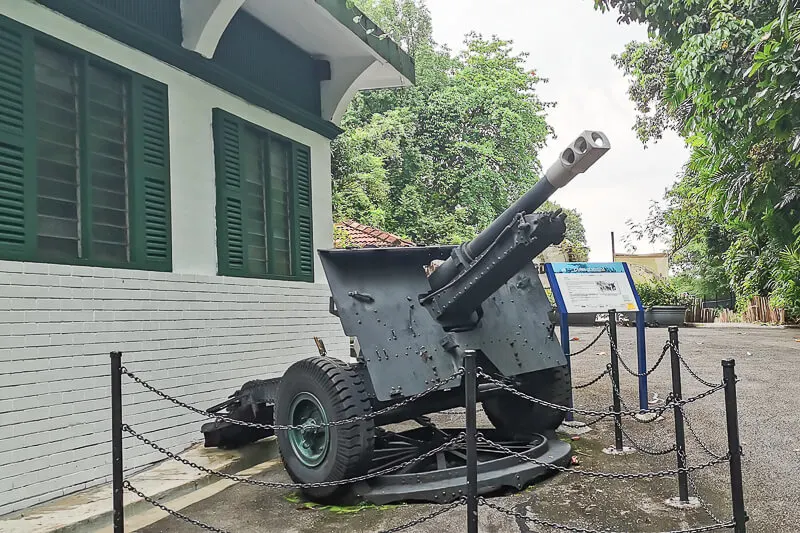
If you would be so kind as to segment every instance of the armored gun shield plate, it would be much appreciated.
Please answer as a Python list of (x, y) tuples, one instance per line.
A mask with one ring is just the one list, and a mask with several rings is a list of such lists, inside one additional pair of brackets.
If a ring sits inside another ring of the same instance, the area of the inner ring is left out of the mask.
[[(377, 399), (384, 401), (417, 394), (451, 375), (462, 364), (440, 345), (447, 332), (419, 302), (419, 297), (431, 290), (423, 267), (435, 260), (444, 260), (450, 256), (452, 246), (337, 250), (320, 250), (319, 252), (345, 334), (357, 337)], [(507, 377), (567, 364), (561, 348), (550, 327), (549, 315), (550, 305), (534, 267), (530, 263), (482, 304), (482, 316), (474, 330), (451, 333), (464, 350), (479, 350)], [(459, 386), (461, 382), (453, 380), (445, 388)]]

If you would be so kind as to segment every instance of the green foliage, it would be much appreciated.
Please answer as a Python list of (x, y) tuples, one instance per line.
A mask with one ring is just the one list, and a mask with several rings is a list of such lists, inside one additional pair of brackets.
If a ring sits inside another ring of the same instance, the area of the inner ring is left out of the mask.
[(773, 295), (770, 302), (772, 306), (785, 308), (788, 315), (793, 317), (800, 322), (800, 246), (795, 245), (782, 251), (779, 257), (779, 262), (780, 266), (773, 282)]
[[(413, 56), (416, 67), (416, 86), (401, 89), (368, 91), (355, 97), (341, 123), (345, 131), (333, 144), (333, 195), (335, 220), (354, 219), (411, 239), (418, 244), (459, 243), (472, 238), (537, 181), (541, 167), (538, 156), (551, 131), (544, 117), (548, 105), (536, 96), (536, 86), (544, 81), (524, 66), (526, 55), (513, 53), (512, 42), (471, 33), (466, 36), (464, 52), (455, 55), (433, 42), (430, 16), (423, 0), (361, 0), (355, 4)], [(568, 211), (568, 240), (585, 247), (585, 232), (578, 212)]]
[(345, 229), (335, 225), (333, 229), (333, 239), (335, 248), (347, 248), (353, 246), (353, 242), (350, 233)]
[(631, 225), (633, 236), (670, 241), (673, 260), (702, 292), (730, 287), (742, 302), (754, 295), (771, 295), (773, 300), (784, 302), (791, 316), (799, 317), (800, 296), (785, 280), (794, 263), (786, 258), (786, 251), (800, 246), (800, 3), (795, 0), (717, 0), (682, 2), (670, 0), (594, 0), (600, 10), (618, 10), (620, 22), (645, 22), (652, 31), (648, 42), (630, 43), (614, 61), (630, 78), (629, 94), (640, 114), (634, 127), (642, 141), (658, 140), (665, 129), (674, 129), (686, 139), (692, 151), (680, 180), (652, 210), (646, 222)]
[(432, 26), (429, 12), (424, 2), (418, 3), (413, 0), (361, 0), (356, 4), (366, 14), (397, 43), (413, 57), (417, 56), (421, 49), (429, 48), (432, 41)]
[(636, 283), (636, 288), (644, 307), (647, 308), (654, 306), (663, 306), (668, 305), (685, 306), (689, 304), (689, 300), (681, 293), (677, 285), (672, 280), (659, 277), (642, 282)]
[(291, 503), (296, 504), (299, 508), (311, 510), (326, 511), (339, 515), (357, 514), (363, 511), (370, 510), (384, 511), (394, 509), (402, 505), (394, 504), (377, 505), (362, 501), (355, 505), (346, 506), (330, 505), (323, 505), (303, 499), (299, 493), (291, 493), (284, 496), (285, 500)]

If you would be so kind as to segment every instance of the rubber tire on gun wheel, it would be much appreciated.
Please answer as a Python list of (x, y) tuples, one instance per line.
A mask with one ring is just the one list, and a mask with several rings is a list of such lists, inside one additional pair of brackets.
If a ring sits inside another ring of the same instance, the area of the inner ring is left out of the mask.
[[(303, 393), (313, 395), (319, 402), (329, 423), (368, 414), (372, 411), (365, 384), (349, 364), (327, 357), (312, 357), (298, 362), (289, 367), (281, 379), (275, 405), (276, 425), (291, 425), (290, 412), (292, 402)], [(370, 419), (343, 425), (329, 427), (327, 451), (319, 464), (312, 467), (302, 462), (297, 456), (290, 441), (289, 430), (276, 430), (283, 463), (291, 479), (296, 483), (314, 483), (347, 479), (365, 474), (372, 459), (374, 444), (374, 422)], [(303, 489), (303, 494), (316, 501), (333, 501), (349, 492), (349, 485), (332, 486)]]
[[(482, 404), (485, 413), (495, 427), (509, 437), (524, 437), (554, 430), (564, 421), (565, 412), (534, 403), (506, 392), (502, 392), (485, 399)], [(567, 407), (571, 397), (571, 379), (568, 367), (562, 366), (518, 376), (520, 383), (518, 390), (528, 395), (548, 402)]]

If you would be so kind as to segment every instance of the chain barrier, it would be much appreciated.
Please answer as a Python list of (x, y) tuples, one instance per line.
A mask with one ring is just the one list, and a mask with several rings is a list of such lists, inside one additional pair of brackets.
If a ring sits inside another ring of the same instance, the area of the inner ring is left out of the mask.
[[(577, 533), (624, 533), (606, 529), (600, 530), (565, 525), (525, 515), (516, 511), (504, 508), (489, 501), (482, 497), (478, 497), (479, 504), (511, 517), (542, 526)], [(661, 533), (699, 533), (732, 528), (736, 525), (732, 522), (729, 523), (721, 523), (687, 529), (667, 531)]]
[(565, 427), (576, 428), (580, 428), (589, 427), (605, 419), (605, 417), (599, 417), (586, 422), (573, 422), (563, 421), (562, 423)]
[[(655, 414), (657, 418), (663, 415), (667, 410), (672, 409), (676, 406), (683, 406), (700, 400), (725, 388), (724, 382), (713, 387), (693, 397), (676, 401), (665, 402), (665, 405), (654, 409), (625, 410), (617, 411), (610, 410), (606, 412), (600, 411), (574, 408), (568, 407), (543, 400), (530, 396), (503, 382), (494, 378), (482, 371), (478, 371), (478, 376), (516, 396), (536, 404), (553, 409), (565, 412), (570, 412), (577, 414), (598, 417), (593, 423), (605, 418), (618, 415), (622, 416), (635, 417), (650, 413)], [(636, 420), (640, 422), (645, 422), (642, 420)]]
[(192, 524), (202, 529), (216, 533), (229, 533), (228, 531), (217, 527), (206, 524), (167, 507), (161, 503), (149, 497), (145, 494), (131, 485), (129, 481), (125, 480), (123, 483), (123, 488), (136, 495), (146, 502), (179, 519)]
[(457, 445), (465, 441), (465, 434), (461, 433), (437, 447), (422, 454), (397, 465), (374, 472), (353, 478), (341, 480), (300, 484), (277, 482), (266, 482), (216, 471), (190, 461), (158, 445), (135, 431), (128, 424), (123, 424), (122, 430), (171, 459), (193, 468), (211, 475), (242, 483), (271, 488), (292, 489), (322, 488), (355, 483), (367, 480), (394, 472), (415, 464)]
[(466, 497), (462, 497), (461, 499), (446, 505), (429, 513), (428, 514), (402, 525), (391, 528), (392, 529), (378, 531), (378, 533), (395, 533), (426, 522), (455, 508), (461, 506), (466, 505), (467, 501)]
[[(630, 435), (624, 428), (622, 424), (618, 424), (619, 429), (624, 437), (626, 438), (635, 449), (647, 455), (654, 456), (659, 456), (668, 454), (676, 451), (677, 447), (674, 443), (669, 448), (658, 450), (643, 446), (637, 441), (633, 439)], [(616, 419), (614, 424), (617, 424)]]
[[(476, 377), (522, 399), (555, 410), (593, 417), (586, 423), (562, 423), (568, 427), (587, 427), (613, 416), (617, 430), (617, 446), (621, 445), (621, 435), (637, 450), (647, 455), (660, 456), (678, 451), (679, 456), (678, 469), (646, 472), (618, 473), (578, 469), (546, 462), (511, 449), (478, 433), (470, 446), (480, 443), (519, 460), (562, 473), (597, 478), (621, 480), (647, 479), (685, 476), (691, 486), (692, 493), (714, 524), (662, 533), (698, 533), (738, 527), (742, 515), (737, 514), (736, 495), (733, 489), (735, 520), (723, 522), (717, 518), (708, 502), (701, 498), (692, 473), (727, 462), (731, 463), (731, 482), (734, 482), (733, 471), (740, 452), (729, 451), (723, 455), (716, 454), (704, 443), (689, 421), (684, 407), (726, 388), (726, 409), (731, 389), (735, 408), (735, 384), (737, 380), (731, 369), (720, 383), (712, 383), (703, 379), (693, 371), (672, 342), (667, 342), (654, 365), (643, 373), (634, 372), (622, 358), (618, 358), (625, 370), (634, 377), (647, 377), (660, 366), (669, 350), (673, 348), (682, 366), (698, 381), (709, 388), (693, 397), (678, 399), (670, 392), (662, 406), (645, 409), (630, 409), (622, 400), (618, 384), (614, 383), (611, 364), (599, 375), (586, 383), (571, 387), (576, 390), (586, 388), (609, 376), (612, 382), (612, 389), (621, 402), (607, 411), (575, 408), (557, 404), (528, 395), (507, 382), (493, 377), (474, 365), (458, 368), (456, 372), (421, 392), (382, 409), (347, 419), (298, 425), (268, 424), (241, 421), (192, 406), (159, 390), (117, 362), (117, 385), (120, 375), (124, 375), (164, 400), (206, 418), (252, 428), (288, 431), (343, 426), (366, 421), (411, 404), (465, 376), (475, 385)], [(262, 487), (282, 489), (309, 489), (354, 484), (402, 470), (466, 443), (468, 434), (463, 432), (433, 448), (399, 464), (349, 479), (306, 483), (271, 482), (220, 472), (198, 464), (161, 446), (121, 421), (121, 399), (117, 404), (116, 427), (166, 457), (201, 472), (228, 480)], [(656, 449), (633, 438), (623, 427), (621, 416), (630, 417), (640, 423), (649, 423), (661, 418), (665, 413), (677, 408), (698, 445), (712, 459), (689, 467), (681, 439), (667, 449)], [(592, 529), (555, 523), (494, 504), (483, 497), (477, 497), (477, 503), (514, 518), (545, 527), (578, 533), (615, 533), (607, 529)], [(117, 486), (136, 495), (144, 501), (178, 519), (214, 533), (230, 533), (224, 529), (206, 524), (169, 508), (136, 488), (120, 474)], [(422, 524), (469, 502), (466, 496), (405, 523), (378, 533), (396, 533)], [(608, 332), (614, 352), (619, 353), (618, 347), (611, 337), (609, 323), (585, 348), (567, 355), (573, 357), (585, 352), (594, 345)], [(687, 495), (684, 479), (680, 497)], [(641, 417), (645, 414), (655, 415), (651, 417)]]
[(241, 426), (258, 429), (273, 430), (302, 430), (314, 428), (336, 427), (370, 420), (392, 411), (399, 409), (424, 397), (438, 390), (450, 382), (464, 375), (464, 369), (460, 368), (453, 374), (431, 387), (415, 395), (409, 397), (397, 403), (376, 411), (342, 420), (323, 423), (309, 423), (301, 426), (293, 425), (267, 424), (252, 422), (246, 422), (203, 410), (176, 399), (157, 389), (122, 366), (121, 373), (128, 376), (135, 382), (164, 399), (174, 404), (204, 417)]
[[(692, 474), (687, 474), (687, 479), (692, 489), (692, 492), (699, 503), (707, 515), (718, 524), (722, 524), (722, 521), (715, 516), (710, 507), (710, 506), (700, 495)], [(688, 460), (686, 454), (681, 452), (682, 459), (688, 464)]]
[[(618, 346), (609, 333), (609, 340), (613, 349), (616, 351), (618, 360), (626, 372), (635, 377), (647, 377), (655, 371), (660, 365), (664, 359), (666, 354), (669, 350), (670, 344), (668, 341), (663, 347), (659, 357), (654, 365), (648, 370), (642, 373), (632, 370), (622, 357)], [(706, 386), (714, 386), (713, 384)]]
[[(123, 483), (123, 488), (136, 495), (146, 502), (176, 518), (189, 523), (207, 531), (215, 533), (231, 533), (228, 531), (218, 527), (209, 525), (176, 511), (153, 499), (131, 485), (126, 479)], [(389, 529), (379, 531), (378, 533), (397, 533), (426, 522), (455, 508), (466, 504), (466, 497), (462, 497), (461, 499), (446, 505), (442, 506), (427, 514), (401, 525), (393, 527)]]
[[(661, 420), (665, 414), (669, 415), (672, 411), (668, 409), (652, 417), (634, 417), (635, 421), (640, 424), (649, 424)], [(617, 388), (612, 379), (612, 388), (619, 398), (623, 409), (632, 412), (636, 410), (630, 408), (625, 401), (619, 389)], [(671, 391), (665, 400), (665, 406), (674, 406), (674, 397)], [(644, 414), (648, 413), (650, 411), (640, 410), (637, 412)]]
[(668, 345), (674, 348), (676, 354), (681, 364), (695, 380), (706, 386), (714, 386), (714, 384), (700, 377), (689, 365), (682, 355), (678, 350), (678, 347), (668, 342)]
[(677, 475), (686, 472), (691, 472), (711, 467), (728, 461), (729, 456), (719, 459), (713, 459), (705, 463), (689, 467), (661, 471), (641, 473), (613, 473), (578, 470), (572, 469), (558, 465), (547, 463), (512, 450), (500, 444), (494, 442), (478, 434), (478, 441), (505, 453), (512, 455), (527, 462), (565, 473), (577, 474), (589, 477), (594, 477), (612, 479), (634, 479), (657, 478)]
[(586, 388), (596, 383), (601, 380), (604, 376), (609, 375), (611, 371), (611, 365), (609, 364), (603, 372), (599, 375), (590, 381), (584, 384), (580, 385), (576, 385), (571, 388), (577, 390), (581, 389)]
[(607, 323), (596, 337), (586, 346), (579, 350), (575, 352), (567, 354), (568, 357), (574, 357), (581, 354), (585, 352), (597, 343), (604, 333), (608, 331), (609, 327)]
[(690, 431), (694, 439), (700, 447), (705, 453), (711, 457), (716, 458), (722, 457), (720, 455), (714, 452), (704, 443), (695, 430), (689, 420), (686, 414), (685, 409), (681, 408), (681, 414), (686, 425)]

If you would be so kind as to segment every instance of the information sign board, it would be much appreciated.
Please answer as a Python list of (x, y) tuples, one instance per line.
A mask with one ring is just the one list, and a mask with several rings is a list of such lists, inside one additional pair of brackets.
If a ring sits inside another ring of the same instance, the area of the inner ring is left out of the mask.
[(641, 310), (635, 289), (626, 264), (622, 263), (551, 263), (552, 275), (551, 286), (558, 300), (559, 296), (566, 312), (571, 314), (578, 313), (603, 313), (612, 308), (620, 312), (636, 312)]
[[(560, 316), (560, 330), (561, 342), (571, 373), (570, 348), (569, 314), (577, 314), (594, 315), (614, 310), (619, 313), (636, 313), (637, 354), (639, 378), (639, 403), (642, 410), (648, 409), (647, 382), (647, 368), (644, 313), (641, 302), (626, 263), (584, 263), (545, 263), (545, 270)], [(571, 420), (570, 412), (567, 420)]]

